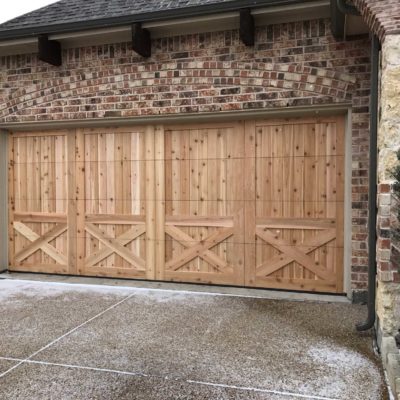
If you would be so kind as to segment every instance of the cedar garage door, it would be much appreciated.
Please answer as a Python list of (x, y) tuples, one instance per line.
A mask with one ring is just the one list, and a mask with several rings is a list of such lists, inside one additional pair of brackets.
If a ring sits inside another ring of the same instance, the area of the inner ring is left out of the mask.
[(84, 129), (40, 132), (18, 132), (10, 135), (9, 210), (10, 270), (219, 284), (327, 292), (343, 292), (344, 121), (342, 117), (312, 119), (258, 120), (204, 124)]

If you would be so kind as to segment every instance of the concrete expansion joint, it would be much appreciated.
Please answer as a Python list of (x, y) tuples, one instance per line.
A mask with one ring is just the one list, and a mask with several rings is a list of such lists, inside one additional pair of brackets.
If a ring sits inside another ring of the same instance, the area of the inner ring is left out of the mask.
[[(250, 392), (264, 394), (278, 395), (283, 397), (287, 397), (291, 399), (326, 400), (340, 400), (340, 399), (323, 396), (305, 394), (271, 389), (266, 389), (234, 385), (189, 379), (174, 378), (167, 376), (162, 376), (140, 372), (134, 372), (111, 369), (90, 367), (77, 365), (57, 363), (28, 359), (21, 359), (9, 357), (0, 357), (0, 360), (14, 361), (18, 362), (17, 366), (24, 364), (31, 364), (51, 366), (61, 367), (70, 369), (87, 370), (114, 374), (131, 376), (136, 377), (161, 379), (167, 381), (183, 382), (188, 384), (212, 387), (216, 388), (229, 389), (245, 392)], [(0, 378), (5, 375), (3, 373)]]
[(29, 356), (24, 359), (19, 360), (19, 362), (15, 365), (4, 372), (0, 374), (0, 378), (2, 378), (9, 374), (9, 373), (25, 363), (29, 363), (35, 357), (40, 353), (52, 346), (60, 341), (83, 327), (101, 316), (117, 307), (128, 300), (136, 294), (134, 292), (126, 297), (95, 315), (77, 326), (71, 329), (64, 334), (58, 337), (49, 343), (33, 353)]
[[(261, 299), (173, 291), (28, 281), (0, 279), (0, 291), (4, 306), (2, 316), (0, 348), (0, 375), (4, 370), (6, 375), (0, 376), (0, 398), (48, 398), (49, 390), (54, 398), (64, 398), (64, 394), (74, 392), (74, 398), (131, 398), (132, 393), (141, 393), (143, 399), (187, 398), (272, 399), (345, 400), (386, 399), (387, 389), (380, 362), (371, 349), (371, 334), (357, 336), (354, 332), (354, 322), (364, 316), (364, 308), (359, 305), (332, 303), (315, 303), (283, 302)], [(32, 315), (31, 319), (18, 318), (22, 315)], [(180, 392), (175, 397), (165, 395)]]

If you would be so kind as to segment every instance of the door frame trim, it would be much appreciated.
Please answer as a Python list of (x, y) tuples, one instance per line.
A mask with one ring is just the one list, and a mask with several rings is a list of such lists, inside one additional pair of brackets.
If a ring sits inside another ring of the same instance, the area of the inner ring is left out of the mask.
[(0, 130), (0, 187), (3, 188), (0, 192), (0, 272), (7, 270), (8, 266), (8, 172), (8, 144), (9, 136), (4, 132)]
[(201, 122), (233, 121), (231, 119), (241, 120), (263, 118), (290, 118), (294, 117), (319, 116), (346, 115), (348, 111), (352, 107), (352, 103), (335, 104), (312, 106), (303, 106), (265, 109), (221, 112), (193, 113), (129, 117), (123, 118), (103, 118), (51, 121), (0, 123), (0, 130), (7, 130), (16, 132), (30, 130), (34, 131), (41, 130), (50, 130), (99, 127), (129, 126), (148, 125), (146, 124), (156, 125), (183, 124)]
[(352, 295), (351, 279), (352, 253), (352, 110), (349, 106), (345, 118), (344, 144), (345, 158), (344, 172), (345, 170), (344, 191), (344, 252), (343, 269), (343, 290), (347, 295), (347, 296), (351, 301)]

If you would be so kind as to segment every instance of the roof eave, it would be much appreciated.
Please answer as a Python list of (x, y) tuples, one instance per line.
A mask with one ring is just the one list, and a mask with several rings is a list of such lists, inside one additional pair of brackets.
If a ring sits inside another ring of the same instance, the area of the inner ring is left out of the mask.
[(35, 37), (41, 34), (53, 34), (95, 29), (120, 26), (138, 22), (145, 22), (167, 20), (173, 18), (184, 18), (233, 11), (243, 8), (254, 8), (283, 5), (291, 5), (317, 1), (315, 0), (234, 0), (236, 1), (188, 7), (177, 9), (145, 13), (120, 17), (114, 17), (74, 22), (72, 23), (54, 24), (18, 29), (13, 29), (0, 32), (0, 40), (5, 40), (18, 39), (30, 37)]

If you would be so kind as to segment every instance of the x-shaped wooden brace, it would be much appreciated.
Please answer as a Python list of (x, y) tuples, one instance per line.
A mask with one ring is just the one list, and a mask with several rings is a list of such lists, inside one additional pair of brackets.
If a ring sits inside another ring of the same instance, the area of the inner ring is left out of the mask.
[(117, 254), (123, 258), (139, 271), (145, 271), (145, 260), (129, 251), (125, 246), (140, 236), (145, 232), (145, 225), (138, 225), (133, 227), (115, 239), (108, 235), (91, 223), (87, 223), (85, 227), (86, 231), (97, 239), (107, 247), (103, 248), (92, 254), (84, 260), (87, 266), (93, 266), (113, 253)]
[(16, 254), (14, 259), (18, 262), (21, 262), (38, 250), (41, 250), (61, 265), (67, 265), (67, 258), (58, 250), (48, 242), (52, 241), (62, 234), (67, 230), (67, 224), (58, 224), (52, 229), (43, 235), (41, 236), (32, 230), (27, 226), (21, 222), (14, 221), (13, 225), (15, 230), (32, 243)]
[(279, 250), (282, 254), (258, 266), (256, 270), (257, 276), (264, 276), (269, 275), (290, 263), (295, 261), (321, 278), (327, 281), (334, 282), (335, 280), (335, 276), (332, 272), (328, 270), (322, 265), (316, 263), (308, 254), (320, 247), (328, 243), (336, 238), (336, 231), (333, 229), (328, 229), (309, 241), (304, 252), (285, 241), (276, 237), (271, 231), (260, 228), (256, 228), (256, 235), (272, 246)]
[(234, 232), (234, 228), (225, 228), (217, 231), (208, 236), (206, 239), (199, 241), (193, 243), (193, 238), (175, 226), (166, 226), (165, 232), (186, 248), (179, 256), (167, 262), (165, 265), (167, 269), (176, 271), (183, 266), (198, 256), (207, 262), (220, 272), (229, 268), (229, 264), (224, 260), (210, 250), (214, 246), (230, 237)]

